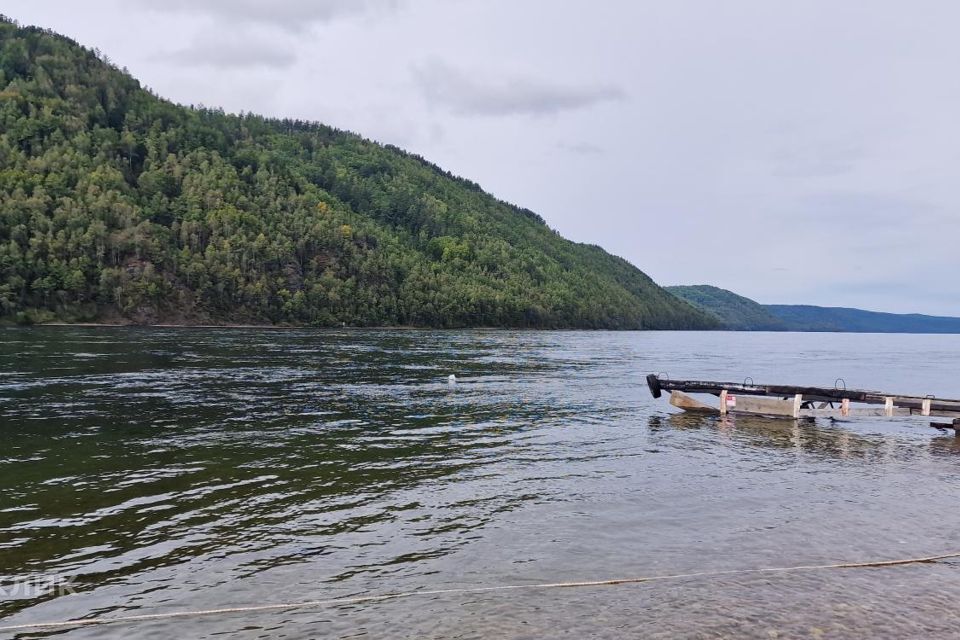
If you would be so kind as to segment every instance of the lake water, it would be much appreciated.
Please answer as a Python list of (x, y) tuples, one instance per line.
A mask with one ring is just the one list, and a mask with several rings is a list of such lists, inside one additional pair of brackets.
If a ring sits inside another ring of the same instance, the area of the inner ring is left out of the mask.
[[(960, 551), (960, 441), (920, 420), (805, 423), (681, 416), (646, 391), (645, 374), (831, 386), (841, 376), (849, 387), (960, 397), (960, 336), (725, 333), (340, 331), (83, 328), (0, 329), (0, 615), (3, 625), (326, 599), (370, 594), (902, 558)], [(673, 581), (586, 588), (429, 595), (353, 605), (148, 621), (24, 634), (18, 637), (136, 638), (384, 638), (957, 637), (960, 633), (960, 561), (894, 567), (692, 577)]]

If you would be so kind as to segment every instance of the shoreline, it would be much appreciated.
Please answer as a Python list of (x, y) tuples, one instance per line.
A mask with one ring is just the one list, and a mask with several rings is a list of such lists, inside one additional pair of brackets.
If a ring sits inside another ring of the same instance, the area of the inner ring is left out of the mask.
[(282, 331), (299, 330), (327, 331), (334, 330), (366, 331), (371, 330), (418, 331), (525, 331), (574, 332), (618, 332), (663, 333), (669, 332), (686, 333), (759, 334), (806, 334), (873, 335), (960, 336), (960, 333), (934, 332), (878, 332), (856, 331), (806, 331), (707, 329), (628, 329), (572, 327), (556, 328), (500, 326), (488, 326), (440, 327), (405, 325), (348, 326), (323, 326), (228, 323), (222, 324), (134, 323), (85, 322), (72, 323), (66, 322), (47, 322), (27, 325), (9, 324), (0, 324), (0, 329), (26, 329), (48, 327), (106, 328), (151, 329), (248, 329)]
[[(667, 331), (688, 332), (705, 330), (663, 329), (626, 329), (571, 327), (555, 328), (533, 327), (497, 326), (480, 325), (459, 327), (442, 327), (407, 325), (391, 325), (359, 326), (353, 325), (337, 326), (255, 324), (230, 323), (222, 324), (137, 323), (80, 322), (76, 323), (62, 322), (49, 322), (26, 325), (9, 324), (0, 326), (7, 328), (74, 327), (87, 328), (131, 328), (154, 329), (258, 329), (281, 330), (390, 330), (413, 331), (454, 331), (477, 330), (504, 331), (573, 331), (596, 332), (602, 331), (625, 332), (663, 332)], [(729, 332), (720, 328), (705, 331)]]

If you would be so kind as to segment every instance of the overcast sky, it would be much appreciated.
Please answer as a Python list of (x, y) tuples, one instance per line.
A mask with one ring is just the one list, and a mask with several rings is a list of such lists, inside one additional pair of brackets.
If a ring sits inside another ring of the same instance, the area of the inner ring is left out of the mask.
[(662, 284), (712, 283), (767, 303), (803, 303), (960, 316), (960, 3), (952, 1), (806, 1), (446, 0), (5, 0), (2, 11), (21, 22), (46, 26), (100, 50), (162, 96), (183, 103), (317, 120), (406, 148), (480, 184), (494, 195), (536, 211), (567, 238), (599, 245), (630, 260)]

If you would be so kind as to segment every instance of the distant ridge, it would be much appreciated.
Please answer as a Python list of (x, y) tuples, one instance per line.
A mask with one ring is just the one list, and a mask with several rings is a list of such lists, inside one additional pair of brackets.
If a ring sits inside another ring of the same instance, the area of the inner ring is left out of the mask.
[(713, 315), (729, 330), (766, 331), (885, 333), (960, 334), (960, 318), (912, 314), (898, 314), (869, 311), (854, 308), (826, 307), (807, 305), (763, 305), (724, 289), (708, 285), (666, 287), (668, 291), (704, 311)]
[(784, 331), (788, 328), (783, 321), (773, 315), (757, 302), (724, 289), (708, 285), (695, 285), (693, 286), (675, 286), (665, 287), (668, 291), (698, 308), (717, 317), (727, 329), (741, 331)]
[(785, 323), (790, 331), (829, 332), (898, 333), (925, 333), (960, 334), (960, 318), (933, 316), (918, 314), (897, 314), (869, 311), (852, 308), (810, 306), (806, 305), (763, 305), (763, 308)]

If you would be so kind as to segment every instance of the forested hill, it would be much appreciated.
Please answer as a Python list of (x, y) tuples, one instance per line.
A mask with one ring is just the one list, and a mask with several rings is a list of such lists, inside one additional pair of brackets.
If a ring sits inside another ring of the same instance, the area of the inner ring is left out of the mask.
[(716, 316), (726, 329), (742, 331), (778, 331), (787, 330), (786, 323), (773, 315), (757, 302), (724, 289), (708, 285), (693, 285), (691, 286), (673, 286), (665, 288), (671, 293), (706, 312)]
[(34, 27), (22, 28), (5, 19), (0, 24), (0, 317), (23, 322), (50, 320), (381, 325), (690, 329), (714, 327), (717, 321), (667, 293), (631, 264), (596, 247), (568, 242), (546, 226), (540, 216), (491, 197), (470, 181), (457, 178), (416, 156), (323, 125), (175, 105), (144, 90), (134, 78), (67, 38)]

